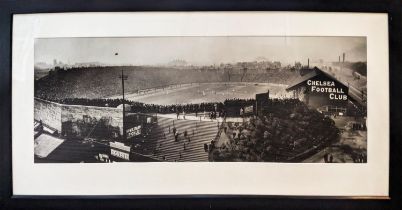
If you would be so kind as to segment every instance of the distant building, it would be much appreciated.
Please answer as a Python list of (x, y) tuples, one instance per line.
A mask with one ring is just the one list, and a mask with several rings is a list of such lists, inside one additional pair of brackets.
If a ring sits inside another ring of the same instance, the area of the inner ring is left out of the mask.
[(347, 110), (348, 101), (349, 95), (348, 97), (349, 90), (348, 86), (344, 84), (331, 75), (315, 67), (311, 69), (301, 69), (300, 71), (301, 77), (292, 83), (286, 90), (289, 91), (293, 91), (293, 96), (300, 99), (301, 101), (305, 102), (308, 106), (316, 108), (319, 111), (323, 113), (330, 114), (345, 115)]
[(302, 64), (299, 62), (295, 62), (295, 66), (294, 66), (296, 70), (298, 70), (302, 68)]
[(184, 67), (188, 65), (186, 61), (182, 59), (176, 59), (168, 63), (168, 66), (177, 67)]
[(273, 68), (276, 69), (280, 69), (281, 67), (281, 62), (277, 61), (273, 62)]

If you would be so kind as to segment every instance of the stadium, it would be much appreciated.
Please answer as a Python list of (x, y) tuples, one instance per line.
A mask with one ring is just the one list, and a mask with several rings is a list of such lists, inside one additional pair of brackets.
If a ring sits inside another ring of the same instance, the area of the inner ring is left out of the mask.
[(274, 36), (168, 36), (164, 37), (123, 37), (39, 38), (35, 40), (34, 67), (34, 151), (35, 163), (145, 162), (163, 161), (170, 162), (311, 162), (365, 163), (367, 155), (367, 45), (365, 37), (302, 37)]
[[(267, 162), (303, 162), (326, 150), (328, 146), (340, 141), (343, 131), (332, 118), (340, 115), (346, 116), (364, 113), (364, 106), (352, 97), (345, 103), (315, 106), (304, 101), (295, 95), (299, 86), (293, 86), (307, 74), (316, 76), (326, 71), (307, 65), (281, 66), (279, 62), (243, 62), (213, 66), (98, 66), (63, 68), (57, 66), (35, 81), (35, 162), (117, 162), (124, 161), (139, 162), (158, 161), (181, 162), (230, 161)], [(349, 150), (348, 155), (356, 162), (365, 162), (364, 148)], [(365, 124), (357, 120), (355, 124), (361, 130), (365, 130)], [(323, 154), (326, 163), (330, 161), (327, 154)], [(315, 101), (312, 94), (310, 101)], [(329, 78), (338, 81), (336, 77)]]

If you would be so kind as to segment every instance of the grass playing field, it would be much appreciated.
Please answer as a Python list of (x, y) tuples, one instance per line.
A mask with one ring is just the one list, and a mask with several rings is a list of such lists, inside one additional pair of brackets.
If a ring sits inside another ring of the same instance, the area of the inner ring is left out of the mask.
[[(282, 85), (263, 83), (212, 83), (203, 83), (199, 84), (193, 84), (190, 86), (167, 89), (162, 89), (151, 91), (145, 94), (127, 94), (125, 99), (150, 104), (168, 105), (173, 104), (186, 104), (193, 103), (216, 102), (222, 102), (226, 99), (231, 99), (235, 98), (244, 99), (254, 99), (256, 93), (264, 93), (270, 90), (270, 97), (274, 98), (285, 97), (290, 97), (290, 94), (285, 91), (286, 86)], [(122, 96), (110, 97), (113, 98), (119, 98)]]

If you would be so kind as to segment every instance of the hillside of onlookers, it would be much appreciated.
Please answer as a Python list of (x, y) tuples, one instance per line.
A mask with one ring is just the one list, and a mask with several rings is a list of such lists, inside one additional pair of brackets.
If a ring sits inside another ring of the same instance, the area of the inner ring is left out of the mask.
[(127, 77), (125, 84), (125, 91), (128, 93), (134, 93), (140, 90), (178, 84), (216, 82), (261, 82), (287, 84), (299, 75), (296, 71), (287, 69), (242, 70), (238, 71), (219, 68), (184, 68), (162, 67), (134, 66), (108, 67), (86, 67), (65, 69), (61, 68), (57, 68), (49, 71), (48, 75), (41, 78), (35, 81), (35, 97), (50, 99), (75, 98), (102, 98), (111, 96), (121, 94), (121, 77), (122, 69)]

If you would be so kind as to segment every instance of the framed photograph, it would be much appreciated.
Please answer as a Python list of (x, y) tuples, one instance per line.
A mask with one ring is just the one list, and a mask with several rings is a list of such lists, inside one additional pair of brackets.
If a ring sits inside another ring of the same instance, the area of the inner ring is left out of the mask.
[[(9, 63), (3, 64), (1, 86), (5, 87), (2, 117), (9, 124), (1, 129), (4, 176), (2, 199), (6, 208), (41, 208), (45, 206), (61, 208), (73, 198), (77, 208), (131, 208), (198, 206), (236, 208), (243, 206), (294, 208), (323, 208), (325, 202), (332, 208), (363, 208), (394, 209), (400, 207), (400, 167), (400, 132), (397, 128), (400, 114), (396, 112), (400, 94), (395, 82), (401, 77), (398, 69), (401, 46), (396, 37), (401, 35), (400, 10), (390, 9), (400, 4), (372, 2), (360, 8), (352, 6), (344, 11), (332, 8), (308, 12), (289, 7), (286, 11), (269, 11), (287, 4), (276, 4), (272, 8), (257, 4), (249, 9), (245, 3), (243, 11), (231, 11), (229, 2), (221, 9), (210, 4), (184, 4), (175, 11), (173, 1), (164, 7), (166, 11), (148, 11), (148, 6), (157, 10), (155, 5), (131, 3), (141, 8), (134, 11), (109, 10), (100, 3), (82, 10), (70, 9), (59, 11), (61, 7), (49, 2), (47, 10), (31, 5), (28, 10), (14, 9), (17, 3), (6, 4), (9, 8), (3, 29), (9, 27), (10, 33), (0, 41), (7, 46), (3, 55)], [(122, 9), (123, 2), (109, 3)]]

